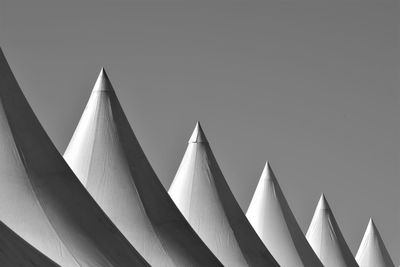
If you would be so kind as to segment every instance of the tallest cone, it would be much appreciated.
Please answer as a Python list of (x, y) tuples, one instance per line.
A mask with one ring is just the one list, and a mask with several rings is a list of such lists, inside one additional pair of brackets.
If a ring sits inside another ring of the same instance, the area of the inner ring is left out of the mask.
[(170, 267), (175, 266), (185, 267), (190, 266), (220, 266), (220, 263), (191, 228), (174, 204), (153, 170), (131, 128), (114, 91), (106, 72), (102, 69), (95, 84), (88, 102), (77, 127), (64, 155), (73, 170), (92, 196), (131, 243), (152, 266)]
[(0, 52), (0, 220), (5, 223), (8, 227), (58, 264), (67, 267), (108, 267), (149, 266), (115, 227), (104, 213), (93, 200), (60, 155), (40, 124), (27, 102), (12, 73), (2, 52)]

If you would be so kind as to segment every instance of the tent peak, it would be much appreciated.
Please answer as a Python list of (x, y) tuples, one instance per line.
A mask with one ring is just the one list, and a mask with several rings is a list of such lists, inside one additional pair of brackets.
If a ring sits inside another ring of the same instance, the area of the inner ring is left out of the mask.
[(358, 266), (341, 232), (340, 228), (326, 199), (324, 194), (322, 193), (307, 232), (306, 237), (315, 252), (322, 262), (324, 266), (329, 267), (358, 267)]
[(253, 227), (260, 237), (271, 253), (281, 266), (286, 266), (290, 267), (297, 266), (305, 266), (322, 267), (322, 264), (306, 239), (293, 214), (276, 177), (271, 167), (270, 162), (267, 161), (264, 168), (251, 201), (248, 208), (246, 215)]
[[(0, 176), (0, 195), (9, 201), (0, 203), (0, 221), (6, 225), (16, 234), (60, 266), (81, 267), (86, 266), (107, 266), (111, 267), (136, 266), (150, 266), (128, 241), (110, 220), (80, 183), (74, 173), (64, 160), (50, 139), (32, 110), (11, 70), (3, 53), (0, 50), (0, 111), (1, 115), (0, 146), (1, 170), (8, 174)], [(45, 264), (36, 264), (30, 260), (29, 266), (45, 266)], [(20, 261), (16, 264), (7, 266), (28, 266)], [(0, 260), (0, 265), (4, 267), (4, 262)], [(10, 257), (16, 257), (14, 252)]]
[(265, 168), (270, 169), (271, 169), (271, 166), (269, 161), (267, 160), (266, 159)]
[(100, 70), (99, 75), (105, 75), (107, 77), (109, 76), (107, 74), (104, 67), (102, 66)]
[(317, 206), (317, 210), (330, 210), (330, 208), (326, 198), (324, 194), (322, 193), (321, 195)]
[(169, 190), (169, 194), (175, 203), (187, 220), (215, 255), (219, 258), (223, 265), (232, 267), (279, 266), (249, 223), (231, 191), (219, 166), (210, 146), (209, 145), (199, 122), (197, 122), (194, 130), (189, 140), (187, 148)]
[(106, 72), (104, 67), (102, 67), (99, 74), (94, 87), (93, 90), (93, 92), (98, 92), (105, 91), (103, 92), (109, 91), (113, 91), (113, 88), (111, 83)]
[(378, 230), (372, 218), (370, 218), (368, 224), (355, 258), (359, 264), (359, 266), (363, 266), (370, 267), (370, 266), (377, 267), (395, 267), (389, 253), (386, 248)]
[(276, 179), (275, 175), (272, 169), (269, 161), (267, 160), (261, 176), (261, 179), (273, 181), (277, 180)]
[(373, 235), (376, 231), (376, 226), (372, 218), (370, 218), (368, 224), (367, 228), (367, 232), (373, 233)]
[(197, 121), (193, 132), (188, 142), (189, 143), (208, 143), (207, 139), (201, 126), (199, 121)]

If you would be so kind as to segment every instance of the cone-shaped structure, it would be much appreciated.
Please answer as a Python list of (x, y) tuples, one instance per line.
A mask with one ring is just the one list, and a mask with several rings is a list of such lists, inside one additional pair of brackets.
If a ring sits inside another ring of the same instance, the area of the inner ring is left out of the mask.
[(341, 232), (328, 203), (324, 195), (322, 193), (306, 235), (307, 239), (317, 255), (325, 267), (359, 267)]
[(372, 219), (370, 219), (365, 233), (357, 253), (356, 255), (356, 259), (360, 267), (394, 267), (394, 264), (375, 225)]
[(66, 160), (90, 193), (124, 235), (147, 261), (153, 266), (221, 266), (218, 260), (196, 234), (179, 211), (156, 175), (148, 161), (129, 124), (105, 71), (102, 69), (80, 121), (64, 155)]
[(194, 131), (189, 141), (188, 147), (176, 175), (170, 188), (169, 192), (176, 204), (189, 222), (203, 240), (220, 260), (226, 266), (232, 267), (237, 266), (277, 266), (276, 262), (252, 228), (235, 199), (226, 182), (199, 123), (197, 123)]
[(15, 267), (19, 266), (24, 267), (58, 267), (58, 265), (45, 256), (37, 250), (16, 234), (4, 224), (0, 221), (0, 266), (5, 267)]
[(267, 162), (264, 169), (250, 204), (246, 215), (252, 225), (264, 243), (281, 266), (290, 267), (308, 266), (317, 267), (322, 267), (322, 264), (307, 241), (292, 212), (286, 200), (274, 174), (268, 162)]
[(149, 266), (145, 261), (128, 242), (90, 196), (63, 159), (47, 135), (34, 114), (20, 89), (2, 52), (0, 51), (0, 202), (0, 220), (17, 234), (44, 254), (63, 267), (95, 267)]

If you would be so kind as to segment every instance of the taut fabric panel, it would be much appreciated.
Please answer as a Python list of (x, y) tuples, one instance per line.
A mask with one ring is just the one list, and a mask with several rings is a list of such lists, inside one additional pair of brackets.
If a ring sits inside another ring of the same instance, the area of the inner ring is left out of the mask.
[(186, 151), (169, 191), (170, 194), (175, 203), (198, 234), (225, 266), (233, 267), (252, 266), (279, 266), (276, 262), (250, 225), (241, 209), (235, 199), (216, 161), (202, 129), (198, 122), (191, 137)]
[(194, 266), (222, 266), (218, 260), (195, 233), (179, 211), (160, 182), (148, 161), (130, 126), (104, 69), (102, 69), (96, 82), (88, 102), (77, 127), (64, 155), (65, 159), (92, 196), (131, 243), (152, 266), (179, 266), (183, 267)]
[(386, 248), (378, 230), (375, 224), (371, 218), (366, 230), (357, 253), (356, 255), (356, 259), (360, 267), (394, 267), (394, 264)]
[(0, 53), (0, 220), (29, 243), (58, 264), (64, 267), (114, 267), (149, 266), (123, 236), (90, 196), (63, 159), (45, 132), (28, 104), (11, 71), (2, 52)]
[(359, 267), (347, 244), (334, 217), (331, 209), (324, 195), (321, 195), (313, 217), (306, 235), (307, 239), (317, 255), (323, 263), (325, 267)]
[(290, 208), (274, 174), (268, 162), (267, 162), (264, 169), (248, 209), (246, 215), (252, 225), (266, 246), (281, 266), (288, 267), (297, 267), (301, 266), (308, 267), (321, 267), (323, 266), (306, 239), (293, 214)]

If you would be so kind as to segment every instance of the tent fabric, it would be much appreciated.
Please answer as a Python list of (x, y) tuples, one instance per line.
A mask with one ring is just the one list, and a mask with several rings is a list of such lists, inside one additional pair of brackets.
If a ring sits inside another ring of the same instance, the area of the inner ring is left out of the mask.
[(64, 267), (104, 267), (149, 266), (117, 229), (96, 203), (90, 196), (63, 159), (42, 127), (25, 98), (2, 52), (0, 51), (0, 188), (0, 220), (13, 231), (56, 263)]
[(0, 266), (5, 267), (38, 267), (36, 266), (45, 267), (57, 267), (59, 266), (26, 242), (25, 240), (20, 237), (7, 227), (4, 223), (0, 222)]
[(233, 267), (240, 266), (279, 266), (276, 262), (250, 225), (240, 207), (236, 201), (220, 169), (199, 123), (197, 123), (194, 131), (191, 137), (186, 151), (175, 177), (169, 190), (170, 195), (183, 214), (198, 234), (225, 266)]
[(310, 267), (322, 267), (322, 264), (307, 241), (292, 212), (273, 172), (268, 161), (264, 169), (248, 209), (246, 215), (253, 227), (269, 250), (281, 266), (290, 267), (297, 267), (301, 266)]
[(179, 211), (154, 172), (131, 128), (104, 69), (102, 69), (95, 84), (88, 102), (77, 127), (64, 155), (65, 159), (92, 196), (131, 243), (152, 266), (222, 266), (218, 260), (196, 234)]
[(325, 267), (359, 267), (342, 234), (331, 209), (324, 195), (322, 193), (308, 230), (306, 234), (306, 238)]
[(386, 248), (379, 232), (375, 224), (372, 219), (370, 219), (366, 230), (357, 253), (356, 255), (356, 259), (360, 267), (394, 267), (394, 264)]

